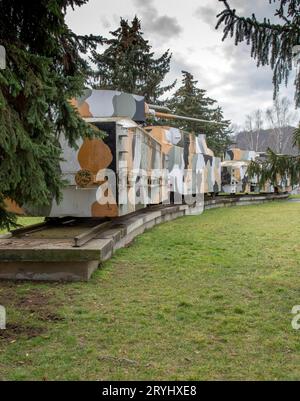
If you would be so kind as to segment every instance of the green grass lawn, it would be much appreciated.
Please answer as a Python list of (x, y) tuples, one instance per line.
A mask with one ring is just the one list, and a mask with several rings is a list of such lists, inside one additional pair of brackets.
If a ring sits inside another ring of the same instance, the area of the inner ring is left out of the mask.
[(300, 304), (300, 204), (279, 202), (265, 205), (212, 210), (196, 217), (186, 217), (157, 227), (137, 238), (133, 245), (120, 251), (97, 272), (89, 283), (57, 284), (0, 283), (0, 304), (7, 306), (8, 330), (0, 334), (0, 379), (128, 380), (133, 379), (197, 380), (214, 379), (300, 379), (300, 332), (291, 328), (292, 306)]

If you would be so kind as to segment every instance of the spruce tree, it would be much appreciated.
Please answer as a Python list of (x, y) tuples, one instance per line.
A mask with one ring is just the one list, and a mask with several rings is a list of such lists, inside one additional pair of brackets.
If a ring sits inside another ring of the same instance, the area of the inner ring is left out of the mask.
[[(233, 37), (236, 45), (244, 42), (251, 46), (251, 57), (257, 60), (258, 67), (266, 65), (270, 65), (273, 71), (274, 99), (277, 97), (281, 82), (287, 84), (293, 65), (293, 48), (300, 44), (300, 0), (269, 0), (269, 4), (278, 3), (278, 5), (275, 15), (279, 20), (279, 23), (272, 23), (266, 18), (262, 21), (258, 21), (254, 13), (251, 17), (246, 17), (238, 16), (235, 9), (230, 8), (229, 0), (221, 0), (224, 4), (224, 10), (216, 17), (218, 18), (217, 29), (224, 24), (224, 32), (223, 41), (229, 36)], [(274, 178), (277, 174), (283, 174), (284, 172), (292, 177), (292, 184), (299, 184), (300, 178), (300, 157), (278, 156), (270, 151), (268, 160), (260, 166), (253, 164), (251, 171), (259, 173), (262, 186), (268, 179), (275, 183)], [(300, 69), (297, 70), (295, 82), (295, 101), (296, 107), (300, 108)], [(300, 146), (300, 126), (295, 132), (295, 145)]]
[(160, 96), (174, 87), (175, 82), (168, 86), (162, 87), (161, 84), (170, 69), (171, 54), (167, 50), (160, 58), (155, 58), (152, 48), (148, 40), (144, 39), (140, 21), (136, 16), (131, 23), (121, 17), (120, 26), (117, 30), (110, 32), (112, 38), (104, 40), (104, 44), (108, 46), (104, 52), (99, 54), (96, 50), (92, 52), (92, 60), (96, 65), (96, 70), (94, 76), (95, 80), (94, 87), (96, 88), (118, 90), (139, 95), (145, 96), (146, 100), (151, 103), (156, 102)]
[(20, 205), (31, 203), (42, 206), (47, 205), (52, 197), (59, 199), (62, 186), (59, 164), (61, 153), (58, 138), (60, 134), (64, 134), (72, 147), (80, 136), (92, 136), (96, 132), (80, 118), (69, 102), (71, 98), (80, 94), (89, 71), (88, 65), (81, 55), (101, 41), (99, 37), (75, 35), (65, 23), (66, 10), (68, 6), (74, 7), (84, 5), (88, 0), (42, 0), (35, 2), (21, 2), (17, 0), (0, 0), (0, 44), (6, 48), (6, 69), (0, 71), (0, 227), (8, 226), (13, 220), (13, 216), (6, 211), (4, 200), (8, 198)]
[(192, 74), (186, 71), (182, 71), (183, 76), (182, 85), (174, 94), (168, 102), (168, 105), (174, 114), (184, 116), (213, 121), (218, 121), (222, 123), (221, 125), (206, 123), (202, 123), (177, 120), (174, 124), (182, 129), (196, 134), (203, 133), (207, 134), (207, 142), (210, 148), (218, 155), (222, 155), (230, 143), (230, 121), (224, 120), (222, 109), (218, 106), (216, 106), (216, 101), (206, 95), (206, 91), (197, 87), (198, 81), (195, 80)]

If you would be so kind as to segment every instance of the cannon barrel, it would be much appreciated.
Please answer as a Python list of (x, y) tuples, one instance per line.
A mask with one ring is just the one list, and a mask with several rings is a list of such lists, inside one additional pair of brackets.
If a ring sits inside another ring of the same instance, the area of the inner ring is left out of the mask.
[(190, 117), (185, 116), (181, 116), (173, 114), (166, 113), (160, 112), (150, 108), (148, 112), (145, 113), (149, 116), (153, 116), (157, 118), (160, 118), (170, 120), (178, 120), (194, 122), (211, 124), (222, 125), (227, 125), (226, 123), (212, 120), (207, 120)]

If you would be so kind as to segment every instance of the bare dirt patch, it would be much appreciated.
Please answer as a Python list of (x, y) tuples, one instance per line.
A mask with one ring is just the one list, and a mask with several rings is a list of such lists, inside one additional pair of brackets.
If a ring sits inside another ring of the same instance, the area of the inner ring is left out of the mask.
[(39, 291), (32, 291), (25, 295), (17, 299), (15, 303), (16, 306), (33, 311), (37, 309), (38, 308), (43, 308), (48, 305), (50, 300), (48, 295), (43, 294)]
[(54, 296), (51, 294), (45, 294), (39, 291), (33, 291), (29, 293), (29, 294), (18, 299), (14, 306), (19, 309), (34, 315), (38, 319), (42, 321), (55, 322), (63, 321), (65, 319), (57, 313), (58, 306), (58, 302), (53, 300)]
[(24, 338), (29, 339), (37, 337), (43, 334), (45, 330), (43, 328), (39, 327), (33, 327), (24, 325), (8, 324), (6, 330), (1, 330), (0, 333), (0, 340), (7, 340), (11, 342), (12, 341), (16, 340), (21, 337)]
[(46, 333), (50, 327), (48, 323), (53, 324), (63, 321), (65, 319), (58, 313), (59, 303), (53, 291), (48, 289), (32, 288), (27, 291), (23, 292), (18, 291), (18, 285), (11, 283), (0, 283), (0, 305), (4, 305), (7, 309), (9, 318), (8, 318), (6, 330), (0, 331), (0, 342), (14, 342), (20, 339), (30, 339)]

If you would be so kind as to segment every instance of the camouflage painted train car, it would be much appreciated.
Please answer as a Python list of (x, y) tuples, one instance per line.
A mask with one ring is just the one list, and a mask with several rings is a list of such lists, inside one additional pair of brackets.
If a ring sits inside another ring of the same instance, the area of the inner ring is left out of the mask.
[(222, 192), (230, 194), (242, 193), (259, 192), (259, 188), (257, 178), (250, 179), (247, 173), (248, 168), (251, 162), (257, 159), (258, 154), (254, 151), (247, 151), (235, 148), (227, 151), (224, 156), (224, 160), (221, 165)]
[(243, 193), (261, 193), (290, 192), (292, 189), (289, 177), (280, 177), (279, 174), (277, 178), (276, 187), (269, 182), (266, 183), (262, 189), (259, 185), (258, 177), (249, 177), (248, 172), (248, 168), (252, 160), (253, 161), (263, 161), (265, 155), (252, 151), (247, 151), (236, 148), (227, 151), (224, 156), (224, 160), (222, 163), (221, 171), (222, 187), (222, 192), (230, 194)]
[(60, 140), (63, 160), (60, 164), (62, 177), (67, 183), (62, 193), (62, 200), (59, 204), (54, 200), (42, 210), (22, 205), (26, 214), (53, 217), (71, 216), (78, 217), (114, 217), (126, 215), (151, 204), (169, 203), (170, 193), (180, 194), (217, 193), (221, 191), (221, 162), (206, 145), (205, 135), (196, 136), (171, 127), (145, 127), (147, 106), (143, 97), (122, 93), (117, 91), (95, 90), (87, 90), (81, 98), (72, 101), (73, 105), (87, 122), (95, 125), (107, 135), (103, 138), (88, 139), (77, 141), (78, 149), (71, 148), (63, 136)]
[[(78, 150), (70, 148), (66, 141), (62, 139), (61, 144), (63, 151), (63, 157), (65, 161), (61, 163), (62, 177), (68, 181), (67, 187), (63, 189), (63, 198), (59, 204), (53, 201), (47, 215), (51, 217), (65, 216), (86, 217), (113, 217), (125, 215), (147, 206), (148, 203), (158, 203), (162, 202), (162, 188), (159, 179), (151, 177), (151, 171), (162, 168), (161, 145), (136, 123), (128, 118), (113, 117), (111, 118), (99, 118), (92, 123), (107, 134), (104, 139), (86, 139), (78, 144)], [(147, 195), (148, 185), (151, 185), (152, 193), (152, 201), (148, 202)]]
[[(185, 132), (176, 128), (164, 126), (152, 126), (145, 129), (162, 145), (163, 162), (164, 168), (168, 169), (169, 181), (169, 187), (172, 192), (184, 195), (189, 193), (218, 194), (221, 190), (221, 158), (214, 157), (214, 153), (207, 147), (205, 134), (196, 135)], [(192, 186), (184, 185), (188, 179), (193, 179)]]
[[(154, 115), (142, 97), (115, 91), (90, 89), (85, 91), (82, 97), (71, 102), (85, 121), (96, 126), (106, 134), (103, 139), (80, 139), (77, 144), (77, 149), (71, 148), (65, 138), (61, 136), (62, 160), (60, 164), (62, 177), (67, 184), (62, 192), (62, 201), (58, 204), (54, 199), (43, 209), (25, 205), (20, 206), (8, 200), (7, 209), (15, 213), (51, 217), (73, 216), (78, 217), (116, 217), (126, 215), (152, 204), (170, 203), (171, 199), (179, 204), (186, 195), (216, 194), (223, 192), (232, 194), (241, 193), (260, 192), (257, 178), (249, 179), (247, 172), (251, 160), (257, 160), (259, 155), (255, 152), (232, 149), (226, 152), (223, 163), (207, 146), (205, 134), (194, 135), (173, 127), (163, 126), (146, 126), (146, 114)], [(265, 192), (283, 192), (290, 190), (288, 178), (278, 177), (278, 186), (275, 188), (268, 184), (261, 190)], [(168, 115), (173, 118), (181, 117)]]

